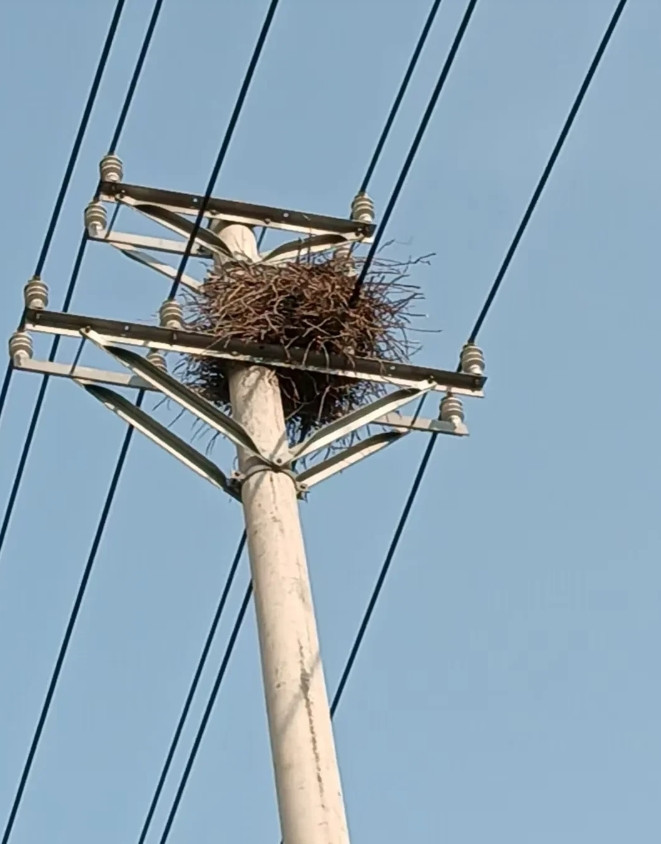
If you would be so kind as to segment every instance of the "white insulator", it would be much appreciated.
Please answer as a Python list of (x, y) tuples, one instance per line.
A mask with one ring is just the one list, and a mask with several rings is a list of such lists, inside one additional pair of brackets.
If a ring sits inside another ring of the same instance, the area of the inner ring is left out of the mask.
[(485, 370), (485, 364), (483, 352), (480, 348), (473, 344), (468, 343), (463, 347), (460, 358), (461, 370), (462, 372), (475, 375), (483, 375)]
[(182, 308), (179, 302), (173, 299), (168, 299), (163, 302), (159, 311), (160, 323), (161, 326), (169, 329), (180, 330), (183, 326), (183, 315)]
[(99, 165), (100, 175), (101, 181), (112, 182), (121, 182), (123, 179), (123, 164), (120, 158), (112, 153), (103, 157)]
[(24, 287), (24, 299), (25, 307), (29, 309), (45, 309), (48, 305), (48, 287), (39, 277), (35, 276), (28, 281)]
[(355, 266), (355, 262), (352, 257), (352, 243), (346, 242), (338, 246), (334, 251), (334, 258), (342, 265), (341, 269), (344, 274), (352, 277), (357, 275), (357, 271)]
[(353, 200), (351, 206), (351, 219), (363, 222), (370, 223), (374, 222), (375, 216), (374, 204), (370, 197), (364, 191), (356, 195)]
[(167, 365), (165, 357), (161, 351), (157, 350), (150, 350), (146, 356), (146, 360), (150, 363), (155, 367), (162, 371), (167, 372)]
[(84, 217), (85, 226), (90, 237), (100, 237), (104, 236), (107, 229), (107, 215), (106, 210), (102, 203), (97, 201), (92, 201), (86, 206)]
[(440, 402), (440, 417), (441, 421), (450, 422), (455, 425), (462, 423), (464, 419), (464, 415), (463, 404), (459, 398), (451, 394), (447, 394)]
[(32, 338), (26, 331), (17, 331), (10, 337), (9, 344), (9, 351), (10, 357), (15, 366), (20, 366), (25, 360), (32, 358), (33, 349)]

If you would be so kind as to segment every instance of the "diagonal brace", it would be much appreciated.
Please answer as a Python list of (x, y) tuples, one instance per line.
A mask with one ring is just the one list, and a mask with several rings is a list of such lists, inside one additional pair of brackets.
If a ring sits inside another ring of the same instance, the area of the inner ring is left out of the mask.
[(266, 464), (275, 469), (280, 466), (261, 453), (254, 441), (241, 425), (227, 415), (216, 409), (212, 404), (183, 385), (179, 381), (130, 350), (107, 343), (101, 336), (91, 329), (81, 329), (81, 335), (112, 356), (120, 363), (205, 423), (226, 437), (235, 444), (246, 449)]
[(434, 386), (431, 381), (420, 387), (409, 387), (395, 391), (367, 405), (349, 413), (317, 431), (301, 444), (292, 450), (292, 459), (298, 459), (320, 449), (338, 439), (343, 438), (359, 428), (369, 424), (430, 391)]
[(299, 490), (303, 493), (312, 486), (325, 480), (329, 477), (368, 457), (407, 435), (404, 431), (389, 431), (370, 437), (363, 441), (358, 443), (298, 474), (297, 479)]
[(221, 469), (178, 436), (121, 395), (105, 387), (94, 384), (88, 384), (75, 380), (83, 389), (126, 422), (199, 475), (234, 498), (239, 500), (240, 496), (236, 485), (223, 473)]

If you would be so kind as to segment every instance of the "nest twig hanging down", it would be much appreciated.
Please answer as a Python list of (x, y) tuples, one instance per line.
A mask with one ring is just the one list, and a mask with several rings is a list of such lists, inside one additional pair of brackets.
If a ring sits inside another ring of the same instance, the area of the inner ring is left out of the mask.
[[(355, 272), (361, 269), (361, 260), (305, 254), (296, 262), (272, 265), (232, 262), (209, 274), (199, 293), (188, 293), (185, 305), (187, 329), (213, 335), (221, 342), (235, 340), (251, 343), (262, 343), (325, 353), (402, 362), (407, 360), (415, 350), (407, 335), (411, 317), (410, 306), (420, 295), (416, 287), (404, 283), (412, 261), (402, 263), (380, 258), (371, 264), (357, 304), (347, 307), (355, 282)], [(382, 395), (385, 390), (383, 384), (279, 367), (277, 371), (290, 438), (298, 442), (315, 429), (328, 423)], [(184, 382), (224, 411), (230, 409), (226, 360), (190, 356), (180, 363)]]

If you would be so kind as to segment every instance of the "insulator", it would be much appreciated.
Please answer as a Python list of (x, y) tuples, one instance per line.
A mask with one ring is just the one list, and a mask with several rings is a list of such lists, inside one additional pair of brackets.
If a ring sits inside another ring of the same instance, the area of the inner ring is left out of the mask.
[(346, 242), (338, 246), (334, 251), (334, 257), (341, 265), (340, 269), (346, 276), (356, 276), (357, 272), (355, 262), (352, 257), (352, 245), (350, 242)]
[(464, 421), (464, 415), (463, 404), (459, 398), (451, 394), (447, 394), (440, 402), (440, 409), (439, 418), (443, 421), (451, 422), (456, 424)]
[(361, 222), (372, 223), (375, 218), (374, 204), (370, 197), (365, 192), (361, 192), (356, 195), (353, 200), (351, 206), (351, 218)]
[(483, 375), (485, 370), (485, 364), (483, 352), (480, 348), (473, 344), (468, 343), (463, 347), (460, 358), (461, 371), (465, 373), (476, 375)]
[(157, 350), (150, 350), (146, 356), (146, 360), (150, 363), (155, 367), (162, 371), (167, 372), (167, 365), (165, 357), (161, 351)]
[(106, 210), (102, 203), (97, 201), (92, 201), (87, 206), (85, 210), (84, 219), (85, 225), (89, 235), (92, 237), (101, 237), (105, 234), (107, 227), (107, 215)]
[(173, 299), (168, 299), (163, 302), (159, 311), (160, 321), (161, 326), (169, 329), (180, 330), (183, 326), (183, 315), (182, 308), (179, 302)]
[(26, 331), (17, 331), (10, 337), (9, 344), (9, 351), (10, 357), (14, 364), (19, 365), (24, 361), (32, 357), (33, 349), (32, 338)]
[(28, 281), (24, 287), (24, 299), (25, 307), (29, 309), (45, 309), (48, 305), (48, 287), (39, 277), (35, 276)]
[(121, 182), (123, 179), (123, 164), (120, 158), (112, 153), (102, 158), (99, 166), (101, 180), (109, 182)]

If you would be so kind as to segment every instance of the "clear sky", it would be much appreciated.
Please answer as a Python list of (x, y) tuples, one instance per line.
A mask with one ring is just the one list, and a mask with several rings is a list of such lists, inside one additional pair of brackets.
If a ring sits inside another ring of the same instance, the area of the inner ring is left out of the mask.
[[(659, 643), (661, 637), (660, 402), (657, 369), (661, 120), (659, 116), (661, 6), (654, 0), (631, 0), (481, 337), (490, 376), (485, 400), (465, 402), (471, 438), (440, 441), (335, 721), (352, 841), (526, 844), (651, 842), (658, 840), (661, 755)], [(137, 837), (240, 531), (240, 509), (151, 445), (136, 436), (12, 839), (13, 844), (131, 844)], [(613, 0), (481, 0), (389, 229), (401, 257), (434, 252), (433, 264), (414, 273), (425, 294), (428, 333), (416, 362), (452, 369), (614, 7)], [(216, 192), (219, 196), (343, 216), (355, 192), (428, 9), (428, 0), (283, 0)], [(68, 382), (52, 383), (0, 567), (0, 813), (5, 821), (123, 434), (123, 424)], [(6, 0), (0, 6), (3, 293), (0, 333), (8, 338), (20, 315), (22, 286), (32, 272), (114, 2)], [(120, 150), (128, 182), (202, 193), (265, 10), (267, 0), (167, 0)], [(426, 441), (417, 435), (316, 489), (303, 512), (328, 685), (334, 689)], [(243, 630), (169, 841), (173, 843), (279, 841), (253, 617)], [(151, 0), (130, 0), (44, 275), (56, 309), (62, 301), (82, 223), (151, 8)], [(101, 245), (89, 246), (72, 311), (149, 321), (167, 292), (167, 282)], [(372, 184), (378, 212), (386, 201), (466, 2), (445, 0), (414, 83)], [(4, 504), (39, 381), (18, 373), (0, 429), (0, 507)], [(243, 567), (193, 714), (195, 728), (248, 576)], [(188, 729), (150, 839), (156, 842), (193, 732)]]

